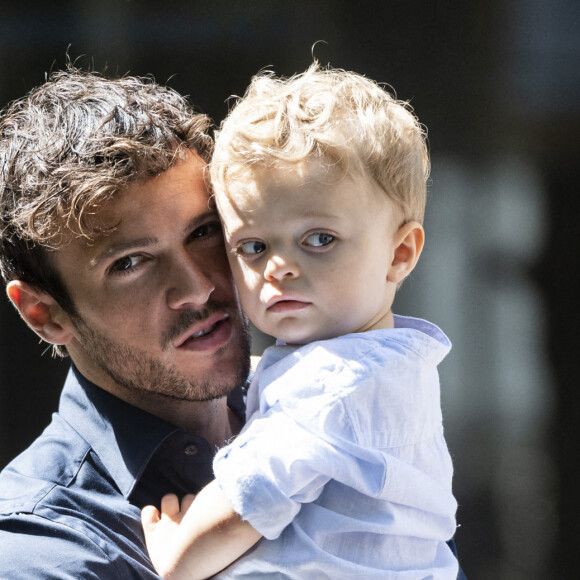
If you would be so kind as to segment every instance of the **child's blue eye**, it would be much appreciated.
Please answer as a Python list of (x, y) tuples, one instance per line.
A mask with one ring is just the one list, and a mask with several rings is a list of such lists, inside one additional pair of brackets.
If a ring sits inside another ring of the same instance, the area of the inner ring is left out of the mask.
[(321, 247), (326, 246), (330, 244), (335, 240), (334, 236), (328, 233), (321, 232), (317, 232), (306, 237), (304, 243), (309, 246), (316, 247)]
[(249, 255), (262, 253), (266, 248), (266, 246), (264, 242), (254, 240), (252, 241), (244, 242), (240, 244), (237, 248), (237, 252), (240, 254), (245, 254)]

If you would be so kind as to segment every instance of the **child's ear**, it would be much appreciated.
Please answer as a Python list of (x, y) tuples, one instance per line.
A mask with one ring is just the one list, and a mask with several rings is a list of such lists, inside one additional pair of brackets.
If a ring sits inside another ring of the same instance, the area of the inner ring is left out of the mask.
[(67, 345), (73, 338), (73, 327), (68, 316), (50, 295), (37, 289), (26, 282), (15, 280), (8, 283), (7, 292), (9, 298), (30, 328), (41, 338), (50, 344)]
[(414, 268), (420, 256), (424, 243), (425, 237), (424, 230), (421, 224), (417, 222), (409, 222), (401, 226), (395, 235), (393, 259), (390, 265), (386, 280), (398, 284), (402, 282), (405, 278)]

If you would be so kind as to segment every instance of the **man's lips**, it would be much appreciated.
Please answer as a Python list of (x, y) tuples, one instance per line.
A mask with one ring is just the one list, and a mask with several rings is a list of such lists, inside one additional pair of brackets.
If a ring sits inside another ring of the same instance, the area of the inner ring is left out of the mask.
[(202, 343), (216, 342), (214, 341), (221, 339), (225, 329), (220, 327), (229, 326), (223, 323), (229, 322), (229, 315), (225, 313), (216, 313), (197, 323), (190, 328), (178, 338), (175, 344), (176, 348), (189, 346), (196, 341), (200, 347)]

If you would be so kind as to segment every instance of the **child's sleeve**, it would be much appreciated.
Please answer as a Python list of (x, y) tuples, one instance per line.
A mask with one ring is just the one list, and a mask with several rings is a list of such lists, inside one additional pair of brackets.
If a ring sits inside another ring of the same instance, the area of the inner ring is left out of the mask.
[[(214, 462), (214, 471), (217, 482), (237, 513), (267, 539), (275, 539), (300, 511), (302, 504), (315, 501), (321, 493), (325, 484), (331, 479), (359, 486), (364, 479), (364, 492), (374, 496), (379, 495), (384, 484), (385, 472), (384, 462), (378, 454), (370, 454), (365, 458), (354, 452), (348, 446), (358, 449), (345, 441), (345, 446), (339, 445), (306, 424), (296, 421), (294, 417), (275, 407), (264, 416), (256, 420), (230, 445), (219, 452)], [(325, 416), (342, 432), (349, 430), (348, 419), (339, 401), (332, 408), (326, 407)]]

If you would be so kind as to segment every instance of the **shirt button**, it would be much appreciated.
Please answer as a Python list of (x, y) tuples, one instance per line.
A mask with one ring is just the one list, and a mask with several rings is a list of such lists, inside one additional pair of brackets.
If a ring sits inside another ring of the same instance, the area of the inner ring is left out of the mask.
[(198, 453), (198, 449), (196, 445), (192, 444), (186, 446), (184, 451), (186, 455), (191, 456), (195, 455)]

